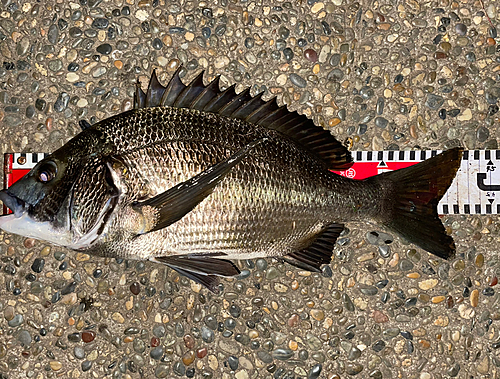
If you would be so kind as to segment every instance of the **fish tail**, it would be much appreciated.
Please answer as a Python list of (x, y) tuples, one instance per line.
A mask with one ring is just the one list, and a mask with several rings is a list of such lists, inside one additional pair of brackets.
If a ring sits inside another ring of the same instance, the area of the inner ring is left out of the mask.
[(377, 218), (384, 226), (400, 235), (410, 242), (435, 255), (448, 260), (455, 255), (455, 245), (451, 236), (447, 234), (444, 226), (438, 216), (437, 205), (451, 184), (460, 166), (462, 154), (462, 148), (454, 148), (413, 166), (395, 171), (383, 173), (369, 179), (377, 184), (386, 195), (382, 202), (381, 211)]

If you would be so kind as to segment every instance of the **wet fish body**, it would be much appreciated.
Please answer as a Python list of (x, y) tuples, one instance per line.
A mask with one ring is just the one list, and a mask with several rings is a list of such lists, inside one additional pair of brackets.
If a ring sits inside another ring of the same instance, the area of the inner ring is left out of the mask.
[(334, 174), (330, 170), (344, 170), (352, 164), (349, 152), (326, 131), (314, 125), (311, 120), (278, 106), (274, 100), (264, 102), (260, 96), (251, 97), (248, 90), (236, 95), (233, 87), (220, 92), (217, 78), (205, 87), (201, 75), (185, 87), (177, 72), (166, 87), (160, 85), (154, 73), (146, 93), (138, 89), (135, 99), (135, 109), (104, 120), (82, 132), (42, 161), (20, 181), (0, 193), (0, 198), (14, 213), (0, 218), (0, 227), (6, 231), (40, 239), (100, 256), (155, 260), (164, 263), (213, 290), (217, 289), (217, 276), (232, 276), (240, 271), (228, 260), (278, 256), (299, 267), (314, 271), (330, 261), (335, 240), (343, 229), (343, 223), (355, 220), (374, 220), (424, 249), (445, 258), (454, 254), (455, 246), (437, 216), (436, 206), (452, 181), (460, 162), (461, 149), (454, 149), (413, 167), (360, 181), (356, 181)]

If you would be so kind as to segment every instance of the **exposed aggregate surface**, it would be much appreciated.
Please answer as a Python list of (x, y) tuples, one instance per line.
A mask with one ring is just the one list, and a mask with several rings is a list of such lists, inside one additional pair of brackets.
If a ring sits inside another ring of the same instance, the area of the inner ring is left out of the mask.
[[(457, 257), (446, 263), (369, 224), (351, 224), (338, 241), (332, 262), (319, 276), (273, 260), (240, 261), (241, 278), (223, 280), (223, 292), (218, 296), (159, 264), (98, 258), (0, 232), (0, 378), (110, 377), (115, 378), (330, 378), (417, 378), (422, 379), (500, 377), (500, 320), (498, 285), (500, 266), (497, 249), (500, 223), (497, 216), (444, 216), (443, 221), (457, 243)], [(136, 79), (145, 85), (154, 67), (164, 84), (182, 63), (185, 83), (204, 69), (206, 83), (219, 73), (224, 87), (236, 83), (238, 92), (251, 85), (253, 95), (262, 91), (315, 120), (354, 150), (444, 149), (462, 145), (468, 149), (497, 149), (500, 132), (498, 116), (500, 91), (499, 3), (492, 0), (428, 1), (407, 0), (257, 1), (247, 0), (189, 1), (141, 0), (20, 1), (0, 0), (0, 146), (2, 152), (51, 152), (90, 124), (131, 108)]]

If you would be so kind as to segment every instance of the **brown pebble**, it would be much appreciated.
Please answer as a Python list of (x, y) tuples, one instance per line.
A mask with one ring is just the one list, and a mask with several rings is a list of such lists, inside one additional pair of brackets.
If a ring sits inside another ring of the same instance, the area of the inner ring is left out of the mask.
[(404, 86), (400, 83), (396, 83), (393, 87), (393, 89), (394, 91), (399, 93), (404, 91), (405, 90)]
[(340, 118), (333, 118), (329, 120), (329, 126), (332, 127), (336, 126), (337, 125), (341, 122)]
[(312, 309), (310, 313), (313, 318), (318, 321), (322, 321), (323, 320), (325, 316), (324, 311), (316, 309)]
[(415, 124), (411, 124), (410, 127), (409, 132), (410, 130), (410, 134), (413, 138), (417, 139), (418, 137), (417, 128)]
[(428, 303), (430, 300), (430, 296), (427, 294), (423, 293), (419, 293), (417, 296), (417, 299), (422, 303)]
[(207, 348), (201, 348), (196, 351), (196, 356), (201, 359), (205, 357), (206, 356), (208, 352)]
[(160, 342), (160, 339), (158, 337), (154, 336), (151, 339), (151, 347), (155, 347), (159, 346)]
[(389, 321), (389, 317), (380, 311), (376, 310), (372, 313), (372, 316), (375, 322), (378, 323), (384, 323)]
[(52, 370), (55, 371), (59, 371), (62, 367), (62, 363), (58, 361), (50, 361), (49, 364)]
[(470, 303), (472, 307), (477, 307), (478, 305), (479, 291), (476, 289), (472, 291), (470, 297)]
[(183, 339), (184, 339), (185, 346), (189, 349), (192, 349), (195, 345), (195, 341), (193, 337), (189, 334), (186, 334)]
[(298, 315), (298, 314), (293, 313), (288, 320), (288, 326), (291, 327), (297, 327), (300, 323), (300, 319)]
[(448, 57), (449, 56), (445, 53), (443, 52), (439, 52), (439, 51), (434, 53), (434, 58), (437, 59), (444, 59)]
[(167, 34), (163, 37), (162, 41), (165, 45), (167, 47), (171, 47), (173, 43), (173, 40), (171, 36)]
[(448, 309), (449, 309), (453, 308), (454, 304), (454, 302), (453, 297), (449, 295), (448, 297), (447, 295), (446, 301), (446, 305)]
[(374, 18), (376, 23), (380, 23), (385, 22), (385, 16), (382, 14), (377, 12), (376, 14), (375, 12), (375, 18)]
[(140, 286), (138, 282), (133, 282), (130, 286), (130, 290), (134, 295), (138, 295), (140, 292)]
[(114, 62), (114, 66), (118, 69), (121, 70), (123, 67), (123, 62), (119, 60), (118, 60)]
[(492, 277), (489, 283), (489, 286), (494, 286), (498, 284), (498, 279), (495, 275), (494, 277)]
[(480, 253), (476, 256), (475, 263), (476, 267), (481, 268), (483, 267), (484, 263), (484, 255)]
[(45, 126), (47, 130), (47, 131), (51, 131), (53, 126), (53, 118), (49, 117), (48, 117), (45, 122)]
[(424, 339), (419, 339), (418, 341), (421, 346), (423, 349), (427, 349), (430, 348), (431, 345), (430, 342)]
[(190, 350), (183, 355), (182, 360), (182, 361), (186, 367), (187, 366), (191, 365), (194, 361), (195, 359), (195, 355), (194, 351)]
[(93, 331), (85, 331), (83, 332), (82, 333), (82, 339), (85, 343), (89, 343), (93, 341), (95, 339), (96, 333)]
[(11, 321), (14, 317), (15, 315), (15, 311), (14, 307), (10, 306), (7, 306), (4, 311), (4, 316), (7, 321)]
[(304, 52), (304, 57), (311, 62), (316, 63), (318, 59), (318, 55), (316, 51), (312, 49), (306, 49)]
[(24, 247), (27, 248), (32, 248), (35, 244), (36, 240), (32, 238), (28, 238), (24, 240)]
[(385, 30), (386, 31), (390, 29), (392, 25), (389, 23), (382, 23), (378, 25), (377, 24), (377, 28), (381, 30)]
[(54, 336), (58, 337), (62, 336), (62, 335), (64, 331), (64, 329), (62, 327), (58, 327), (54, 329), (53, 334)]

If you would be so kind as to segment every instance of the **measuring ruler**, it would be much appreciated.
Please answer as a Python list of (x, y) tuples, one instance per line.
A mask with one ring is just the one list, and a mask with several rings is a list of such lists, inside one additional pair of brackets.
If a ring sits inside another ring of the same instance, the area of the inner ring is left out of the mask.
[[(500, 164), (500, 150), (472, 150), (464, 151), (461, 166), (451, 186), (438, 204), (438, 213), (442, 215), (449, 214), (500, 214), (500, 173), (498, 168)], [(388, 171), (391, 171), (407, 167), (439, 154), (442, 150), (428, 150), (424, 151), (351, 151), (354, 163), (348, 170), (336, 173), (340, 175), (359, 180)], [(8, 187), (28, 173), (38, 162), (48, 155), (47, 153), (6, 153), (4, 157), (4, 189)], [(9, 210), (4, 207), (4, 214)]]

